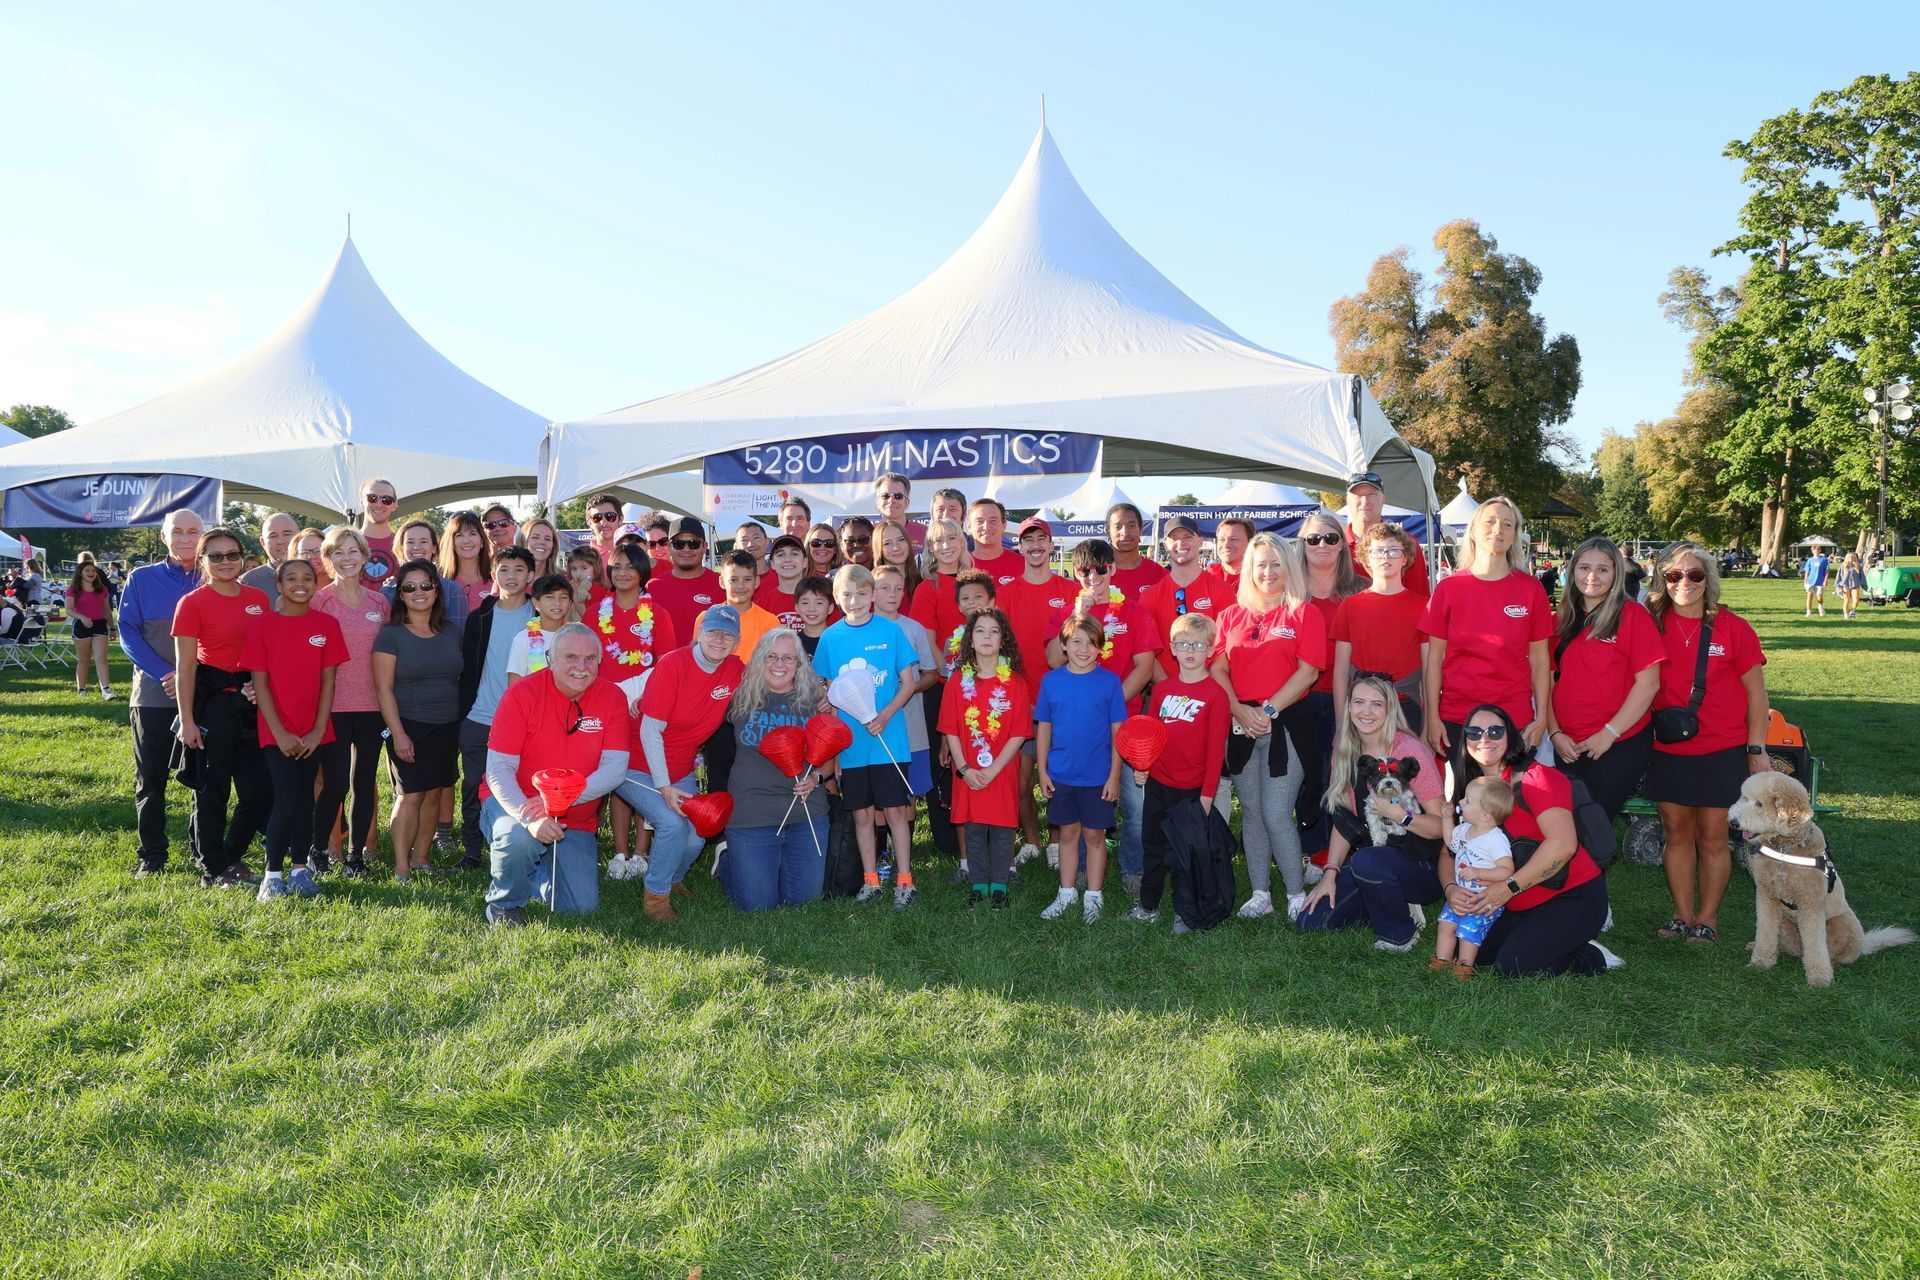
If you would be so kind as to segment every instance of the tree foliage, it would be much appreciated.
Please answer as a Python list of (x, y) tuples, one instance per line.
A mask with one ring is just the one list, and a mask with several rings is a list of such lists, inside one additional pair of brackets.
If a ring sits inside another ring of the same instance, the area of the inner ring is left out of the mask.
[(1441, 260), (1431, 287), (1401, 248), (1375, 261), (1362, 292), (1338, 301), (1329, 314), (1341, 371), (1364, 375), (1391, 421), (1410, 442), (1434, 454), (1442, 473), (1465, 476), (1476, 493), (1509, 493), (1527, 507), (1537, 505), (1560, 487), (1562, 464), (1572, 459), (1571, 441), (1562, 430), (1580, 385), (1579, 348), (1570, 334), (1548, 335), (1546, 323), (1533, 309), (1541, 272), (1525, 258), (1500, 252), (1496, 241), (1471, 220), (1457, 220), (1437, 230), (1433, 242)]
[(21, 404), (15, 404), (0, 415), (0, 424), (30, 438), (36, 438), (73, 428), (76, 424), (65, 412), (50, 406)]

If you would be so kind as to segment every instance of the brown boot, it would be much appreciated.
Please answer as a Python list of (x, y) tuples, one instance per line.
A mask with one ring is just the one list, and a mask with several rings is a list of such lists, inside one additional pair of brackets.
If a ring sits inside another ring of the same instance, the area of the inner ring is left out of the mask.
[(678, 917), (671, 903), (670, 895), (659, 895), (649, 892), (644, 892), (643, 913), (646, 918), (661, 923), (677, 923)]
[(669, 897), (691, 899), (693, 895), (683, 882), (676, 882), (671, 887)]

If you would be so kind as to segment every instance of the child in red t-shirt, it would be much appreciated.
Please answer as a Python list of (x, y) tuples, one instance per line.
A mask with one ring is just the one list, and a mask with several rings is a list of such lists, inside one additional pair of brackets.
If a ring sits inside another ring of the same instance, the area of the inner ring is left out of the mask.
[(1031, 735), (1031, 702), (1010, 620), (999, 608), (987, 607), (969, 616), (956, 668), (943, 697), (939, 725), (954, 765), (953, 820), (966, 825), (966, 845), (971, 883), (970, 906), (990, 899), (994, 908), (1006, 909), (1014, 838), (1019, 821), (1016, 762), (1021, 744)]
[(1192, 914), (1192, 889), (1168, 865), (1169, 843), (1163, 826), (1168, 809), (1185, 800), (1198, 799), (1204, 811), (1211, 812), (1222, 769), (1231, 719), (1228, 694), (1207, 668), (1217, 633), (1215, 621), (1203, 614), (1189, 613), (1176, 618), (1171, 629), (1171, 646), (1178, 665), (1173, 677), (1154, 684), (1146, 703), (1146, 713), (1160, 720), (1167, 728), (1167, 746), (1149, 771), (1135, 771), (1135, 780), (1145, 785), (1142, 819), (1143, 867), (1140, 896), (1128, 919), (1149, 923), (1158, 922), (1158, 909), (1165, 879), (1172, 877), (1176, 911), (1175, 933), (1191, 931), (1185, 916)]

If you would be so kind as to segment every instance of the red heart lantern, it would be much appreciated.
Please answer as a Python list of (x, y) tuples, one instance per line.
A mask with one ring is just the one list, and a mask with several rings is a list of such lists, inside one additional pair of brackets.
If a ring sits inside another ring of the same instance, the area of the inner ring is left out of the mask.
[(681, 812), (691, 823), (698, 834), (704, 839), (714, 838), (724, 830), (734, 809), (734, 798), (726, 792), (710, 792), (693, 795), (681, 801)]
[(769, 730), (759, 741), (758, 748), (763, 756), (789, 777), (798, 777), (807, 765), (807, 749), (806, 734), (801, 727), (788, 725)]
[(557, 818), (565, 814), (577, 800), (586, 783), (586, 776), (576, 770), (568, 768), (552, 768), (536, 772), (531, 780), (546, 809), (548, 815)]
[(1123, 760), (1137, 770), (1148, 770), (1158, 761), (1167, 744), (1167, 729), (1158, 718), (1145, 715), (1133, 715), (1124, 720), (1116, 732), (1116, 746)]
[(852, 731), (837, 714), (823, 713), (810, 718), (805, 728), (805, 754), (807, 762), (815, 767), (822, 767), (853, 744)]

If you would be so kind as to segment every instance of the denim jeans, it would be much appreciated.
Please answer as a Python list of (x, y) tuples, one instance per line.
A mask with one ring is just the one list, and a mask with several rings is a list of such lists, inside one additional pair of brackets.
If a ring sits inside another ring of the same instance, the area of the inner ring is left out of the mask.
[(490, 839), (492, 879), (484, 899), (489, 907), (501, 910), (525, 907), (532, 897), (539, 896), (557, 914), (589, 914), (599, 906), (598, 851), (594, 832), (568, 829), (556, 846), (559, 859), (557, 886), (548, 846), (538, 841), (524, 825), (506, 813), (497, 800), (489, 797), (482, 806), (481, 822)]
[[(640, 813), (643, 819), (652, 825), (654, 832), (644, 884), (647, 892), (660, 896), (668, 894), (674, 884), (679, 883), (705, 844), (688, 820), (673, 811), (654, 787), (650, 775), (631, 771), (626, 780), (616, 790), (617, 795)], [(669, 784), (687, 794), (696, 792), (696, 777), (692, 773)]]
[(719, 882), (736, 907), (743, 911), (762, 911), (777, 906), (794, 906), (819, 898), (823, 890), (828, 824), (824, 817), (810, 822), (797, 811), (782, 833), (777, 826), (745, 828), (729, 827), (726, 832), (727, 848), (718, 873)]
[(1408, 942), (1417, 932), (1408, 905), (1429, 904), (1442, 899), (1437, 860), (1418, 859), (1390, 846), (1373, 846), (1353, 850), (1336, 872), (1334, 904), (1330, 907), (1323, 899), (1297, 918), (1300, 930), (1341, 930), (1366, 920), (1379, 939), (1396, 944)]
[(1118, 852), (1122, 875), (1142, 875), (1144, 868), (1144, 852), (1142, 829), (1145, 790), (1143, 784), (1134, 781), (1134, 770), (1130, 767), (1122, 767), (1119, 791), (1119, 809), (1120, 825)]

